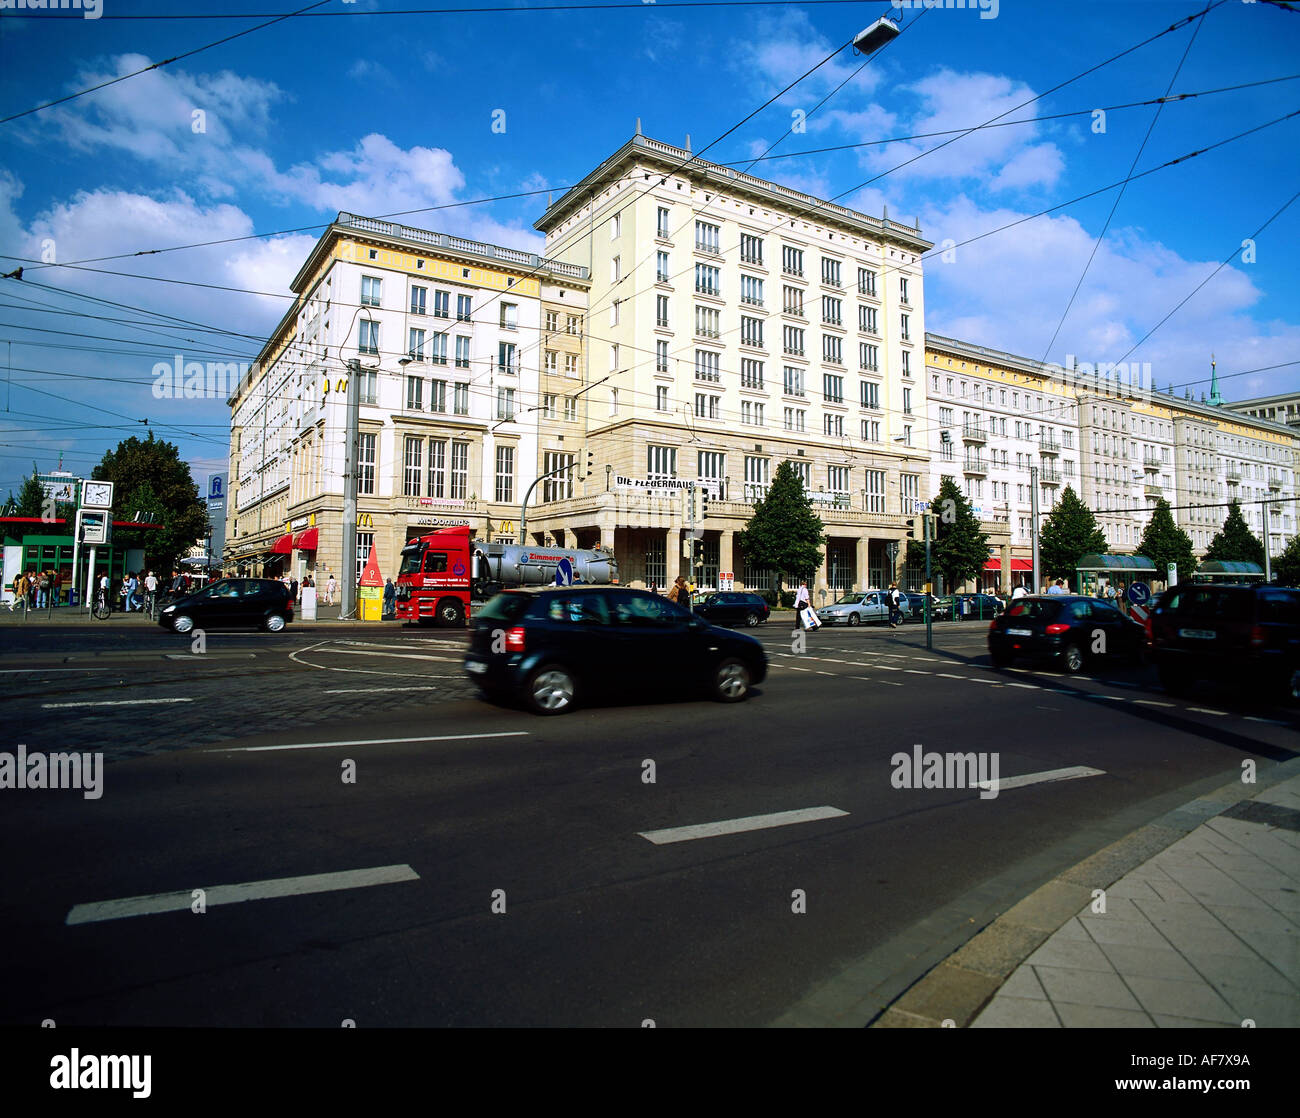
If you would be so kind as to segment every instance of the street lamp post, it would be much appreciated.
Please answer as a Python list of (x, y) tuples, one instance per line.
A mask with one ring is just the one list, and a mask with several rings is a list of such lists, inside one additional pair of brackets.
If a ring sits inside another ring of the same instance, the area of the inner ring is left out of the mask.
[(340, 584), (340, 620), (352, 617), (356, 607), (356, 558), (359, 412), (361, 363), (357, 357), (346, 361), (348, 372), (346, 406), (342, 547), (343, 551)]

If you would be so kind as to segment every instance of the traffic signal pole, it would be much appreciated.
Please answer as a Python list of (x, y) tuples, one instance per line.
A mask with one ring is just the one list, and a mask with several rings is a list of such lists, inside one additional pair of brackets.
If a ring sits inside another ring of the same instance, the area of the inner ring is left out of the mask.
[(932, 558), (931, 551), (932, 534), (931, 529), (931, 516), (927, 512), (923, 518), (926, 572), (926, 644), (927, 650), (932, 650), (932, 605), (933, 595), (931, 562)]

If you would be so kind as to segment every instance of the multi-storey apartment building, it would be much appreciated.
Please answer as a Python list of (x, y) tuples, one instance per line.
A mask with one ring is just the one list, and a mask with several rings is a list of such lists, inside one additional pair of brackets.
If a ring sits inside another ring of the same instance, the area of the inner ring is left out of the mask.
[(900, 545), (930, 473), (927, 404), (923, 378), (924, 296), (921, 254), (930, 247), (915, 227), (868, 216), (700, 158), (637, 134), (548, 208), (535, 227), (546, 234), (546, 256), (590, 270), (589, 375), (583, 384), (581, 420), (596, 461), (596, 491), (572, 499), (551, 492), (529, 516), (529, 529), (614, 548), (628, 580), (665, 585), (690, 566), (684, 556), (691, 530), (681, 487), (692, 482), (711, 494), (708, 519), (696, 525), (703, 542), (696, 582), (709, 587), (725, 572), (739, 584), (768, 586), (772, 573), (749, 567), (734, 542), (781, 461), (793, 462), (826, 525), (829, 542), (815, 588), (826, 592), (886, 583), (893, 569), (889, 544)]
[(1300, 427), (1300, 392), (1291, 392), (1264, 397), (1259, 397), (1226, 404), (1229, 408), (1257, 418), (1273, 420), (1294, 427)]
[(342, 536), (348, 362), (360, 362), (357, 549), (350, 562), (357, 577), (373, 544), (383, 573), (395, 572), (399, 551), (409, 537), (445, 525), (471, 523), (484, 539), (513, 538), (522, 494), (536, 478), (544, 435), (571, 441), (577, 432), (576, 397), (583, 373), (582, 332), (587, 299), (586, 268), (514, 250), (342, 213), (319, 240), (291, 285), (296, 297), (233, 398), (226, 562), (231, 571), (345, 575)]
[(933, 429), (929, 435), (934, 471), (932, 489), (943, 474), (959, 477), (976, 510), (985, 521), (1007, 521), (1012, 551), (1009, 564), (991, 561), (989, 583), (1005, 586), (1008, 566), (1012, 583), (1023, 582), (1031, 551), (1030, 468), (1037, 468), (1041, 516), (1048, 515), (1063, 485), (1070, 484), (1094, 512), (1113, 552), (1135, 553), (1157, 498), (1165, 498), (1198, 552), (1203, 552), (1224, 521), (1226, 501), (1240, 498), (1248, 524), (1263, 538), (1265, 516), (1269, 517), (1269, 550), (1276, 555), (1295, 533), (1295, 460), (1300, 434), (1276, 420), (1247, 417), (1224, 407), (1156, 391), (1141, 374), (1124, 384), (1095, 371), (1080, 372), (929, 333), (926, 360)]

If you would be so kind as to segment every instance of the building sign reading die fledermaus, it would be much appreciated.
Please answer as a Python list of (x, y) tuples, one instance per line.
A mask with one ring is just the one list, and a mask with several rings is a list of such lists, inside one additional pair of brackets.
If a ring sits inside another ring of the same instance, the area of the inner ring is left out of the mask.
[(614, 486), (621, 490), (666, 493), (690, 489), (695, 485), (694, 481), (684, 479), (656, 477), (652, 478), (632, 478), (617, 474), (614, 479)]

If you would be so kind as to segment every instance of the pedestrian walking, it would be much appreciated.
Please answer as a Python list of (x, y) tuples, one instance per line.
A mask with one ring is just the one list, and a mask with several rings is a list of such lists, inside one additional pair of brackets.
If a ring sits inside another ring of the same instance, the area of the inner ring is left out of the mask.
[(129, 611), (139, 611), (141, 608), (140, 591), (140, 584), (138, 572), (130, 572), (128, 579), (128, 597), (127, 602)]
[(383, 593), (383, 611), (382, 618), (385, 620), (395, 619), (395, 587), (391, 578), (387, 578)]
[(49, 571), (42, 570), (37, 577), (37, 594), (36, 609), (42, 609), (46, 608), (50, 588)]
[(666, 595), (667, 599), (689, 609), (690, 595), (684, 576), (678, 575)]
[(1053, 596), (1066, 594), (1063, 584), (1063, 580), (1058, 578), (1053, 585), (1049, 586), (1047, 590), (1047, 594)]
[(128, 605), (129, 583), (128, 578), (124, 575), (118, 587), (118, 606), (119, 612), (126, 612)]
[(157, 592), (159, 583), (152, 570), (147, 573), (144, 583), (145, 589), (145, 608), (147, 613), (152, 616), (155, 610), (157, 599)]
[(896, 583), (891, 583), (888, 591), (889, 613), (889, 624), (891, 628), (897, 628), (899, 622), (902, 618), (902, 612), (900, 606), (901, 595)]
[(325, 604), (329, 605), (333, 605), (338, 586), (336, 579), (331, 572), (327, 572), (327, 580), (325, 586)]
[(61, 569), (54, 572), (52, 581), (53, 593), (53, 604), (56, 608), (61, 605), (63, 575)]
[(1028, 592), (1023, 584), (1019, 584), (1013, 588), (1010, 596), (1012, 601), (1028, 596)]
[(794, 601), (796, 628), (806, 628), (801, 612), (806, 608), (811, 608), (811, 597), (805, 580), (800, 585), (796, 592)]
[(99, 582), (99, 595), (103, 600), (106, 606), (111, 612), (112, 606), (110, 592), (110, 580), (108, 574), (105, 573), (101, 575)]
[(298, 597), (299, 584), (296, 577), (292, 577), (289, 582), (290, 599), (296, 602)]

